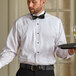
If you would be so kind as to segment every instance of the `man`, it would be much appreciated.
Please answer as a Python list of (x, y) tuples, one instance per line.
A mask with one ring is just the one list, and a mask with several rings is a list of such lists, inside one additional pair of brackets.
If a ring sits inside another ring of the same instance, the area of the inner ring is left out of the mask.
[(0, 55), (0, 68), (1, 68), (11, 62), (13, 59), (17, 54), (18, 47), (20, 47), (21, 52), (20, 55), (20, 68), (17, 73), (16, 76), (54, 76), (54, 63), (56, 62), (55, 55), (55, 51), (57, 56), (62, 58), (65, 59), (66, 59), (72, 56), (72, 55), (76, 50), (72, 49), (71, 51), (71, 49), (67, 50), (63, 50), (57, 47), (58, 45), (66, 43), (65, 35), (64, 32), (62, 24), (60, 19), (50, 15), (45, 12), (44, 9), (45, 0), (27, 0), (28, 7), (30, 12), (31, 13), (27, 15), (20, 18), (16, 21), (12, 27), (7, 39), (5, 47), (4, 46), (3, 51)]

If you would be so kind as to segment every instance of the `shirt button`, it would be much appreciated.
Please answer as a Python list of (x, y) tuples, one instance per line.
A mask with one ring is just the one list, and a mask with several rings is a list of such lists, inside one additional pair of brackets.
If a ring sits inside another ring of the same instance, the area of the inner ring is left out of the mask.
[(40, 32), (36, 33), (39, 34), (39, 33)]
[(36, 52), (39, 53), (39, 52), (40, 51)]
[(39, 44), (39, 42), (36, 43)]
[(36, 24), (39, 25), (39, 23)]

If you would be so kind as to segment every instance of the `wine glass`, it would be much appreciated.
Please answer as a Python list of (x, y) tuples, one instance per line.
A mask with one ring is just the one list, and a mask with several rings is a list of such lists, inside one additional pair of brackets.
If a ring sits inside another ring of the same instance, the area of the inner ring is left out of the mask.
[(76, 25), (74, 25), (73, 28), (73, 34), (75, 40), (76, 38)]

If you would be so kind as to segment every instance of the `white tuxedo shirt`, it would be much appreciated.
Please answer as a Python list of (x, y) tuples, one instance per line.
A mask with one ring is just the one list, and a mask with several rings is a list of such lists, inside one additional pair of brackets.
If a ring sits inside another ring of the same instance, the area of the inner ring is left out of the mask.
[[(39, 19), (33, 20), (31, 15), (29, 14), (26, 15), (21, 17), (17, 20), (16, 21), (13, 25), (7, 38), (6, 43), (3, 49), (3, 51), (0, 55), (0, 68), (1, 68), (11, 62), (13, 59), (17, 54), (18, 49), (20, 46), (20, 58), (19, 56), (20, 63), (30, 64), (35, 65), (45, 65), (54, 64), (56, 61), (55, 54), (55, 52), (57, 56), (64, 59), (68, 58), (71, 56), (68, 54), (68, 50), (63, 50), (57, 47), (58, 45), (66, 43), (66, 40), (64, 31), (62, 23), (60, 19), (56, 17), (46, 13), (44, 19)], [(44, 13), (44, 11), (41, 13), (40, 14)]]

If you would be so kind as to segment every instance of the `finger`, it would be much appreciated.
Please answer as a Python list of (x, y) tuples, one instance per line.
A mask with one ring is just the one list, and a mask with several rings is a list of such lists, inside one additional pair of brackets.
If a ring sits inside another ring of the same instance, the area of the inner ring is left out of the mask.
[(73, 50), (76, 51), (76, 49)]

